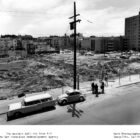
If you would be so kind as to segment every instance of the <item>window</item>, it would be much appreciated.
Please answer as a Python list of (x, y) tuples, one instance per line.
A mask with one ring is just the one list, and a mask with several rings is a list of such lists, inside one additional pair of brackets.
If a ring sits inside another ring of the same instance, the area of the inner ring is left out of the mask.
[(54, 99), (51, 97), (47, 99), (49, 100), (47, 101), (50, 101)]
[(74, 95), (79, 95), (81, 93), (77, 92), (74, 92)]
[(41, 102), (47, 102), (49, 100), (47, 99), (41, 99)]
[(35, 100), (37, 101), (25, 102), (25, 104), (26, 106), (33, 105), (40, 103), (40, 100)]
[(73, 93), (70, 93), (69, 96), (73, 96), (74, 95), (74, 91)]
[(45, 102), (53, 100), (52, 99), (52, 97), (44, 99), (41, 99), (41, 102)]

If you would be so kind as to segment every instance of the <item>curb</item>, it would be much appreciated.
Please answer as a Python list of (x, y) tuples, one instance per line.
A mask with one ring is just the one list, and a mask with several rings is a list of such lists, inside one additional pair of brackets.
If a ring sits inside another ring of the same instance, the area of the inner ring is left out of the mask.
[(138, 82), (132, 83), (124, 85), (118, 86), (116, 88), (124, 87), (127, 86), (140, 83), (140, 81)]

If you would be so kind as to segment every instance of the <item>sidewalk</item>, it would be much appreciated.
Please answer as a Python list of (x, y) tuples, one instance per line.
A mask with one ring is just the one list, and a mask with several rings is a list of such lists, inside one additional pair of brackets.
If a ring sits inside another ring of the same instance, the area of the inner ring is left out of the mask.
[(108, 88), (110, 88), (115, 87), (113, 88), (117, 87), (115, 88), (126, 86), (133, 84), (138, 83), (140, 82), (140, 75), (132, 75), (123, 77), (122, 76), (119, 80), (119, 78), (113, 80), (115, 81), (109, 81), (109, 85)]
[[(137, 83), (140, 83), (140, 75), (133, 75), (129, 76), (121, 77), (120, 79), (118, 78), (110, 80), (108, 80), (108, 86), (106, 82), (105, 84), (106, 85), (105, 88), (106, 89), (118, 88), (121, 87), (126, 86)], [(80, 89), (83, 90), (91, 90), (91, 85), (92, 81), (88, 82), (86, 82), (80, 83)], [(99, 84), (98, 80), (97, 82), (96, 80), (95, 82)]]
[[(112, 88), (117, 88), (121, 87), (126, 86), (137, 83), (140, 83), (140, 76), (138, 75), (130, 75), (132, 76), (128, 76), (120, 78), (120, 81), (118, 78), (111, 80), (108, 81), (108, 87), (106, 82), (105, 84), (106, 86), (105, 85), (105, 90), (114, 89)], [(60, 95), (65, 93), (66, 90), (72, 89), (72, 87), (65, 86), (67, 87), (58, 88), (49, 90), (49, 91), (46, 92), (50, 94), (54, 97), (55, 98)], [(84, 82), (79, 84), (79, 89), (82, 91), (86, 92), (86, 94), (92, 93), (91, 92), (91, 85), (92, 81), (87, 81), (89, 82)], [(28, 94), (30, 95), (26, 95), (28, 96), (32, 96), (32, 94)], [(99, 84), (99, 82), (97, 81), (95, 82)], [(34, 95), (36, 94), (40, 94), (38, 93), (34, 93)]]

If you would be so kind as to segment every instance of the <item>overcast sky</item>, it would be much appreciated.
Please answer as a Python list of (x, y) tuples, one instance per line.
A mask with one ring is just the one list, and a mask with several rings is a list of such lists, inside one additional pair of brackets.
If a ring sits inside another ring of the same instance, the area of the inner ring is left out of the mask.
[[(67, 19), (73, 15), (73, 0), (0, 0), (0, 34), (30, 34), (34, 36), (39, 36), (60, 35), (64, 35), (65, 33), (69, 34), (73, 32), (69, 28), (69, 22), (73, 20)], [(80, 24), (77, 24), (78, 28), (78, 32), (82, 33), (86, 36), (94, 35), (99, 36), (108, 36), (124, 35), (124, 25), (125, 17), (129, 17), (138, 14), (140, 7), (140, 0), (76, 0), (77, 11), (80, 15), (78, 18), (82, 20)]]

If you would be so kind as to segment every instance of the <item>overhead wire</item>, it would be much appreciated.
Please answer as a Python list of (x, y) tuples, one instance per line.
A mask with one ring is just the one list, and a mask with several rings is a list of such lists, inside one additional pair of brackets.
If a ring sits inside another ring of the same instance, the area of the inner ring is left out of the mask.
[(82, 19), (83, 19), (88, 22), (92, 24), (94, 22), (86, 18), (82, 15), (80, 15)]

